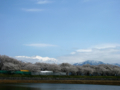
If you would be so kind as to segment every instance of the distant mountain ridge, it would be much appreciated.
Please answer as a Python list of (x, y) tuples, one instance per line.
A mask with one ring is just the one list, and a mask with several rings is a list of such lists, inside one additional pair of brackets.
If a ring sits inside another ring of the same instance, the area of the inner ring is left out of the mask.
[[(101, 61), (90, 60), (86, 60), (88, 61), (85, 61), (81, 63), (75, 63), (72, 65), (80, 65), (81, 66), (87, 64), (94, 65), (107, 64), (109, 63), (105, 63)], [(114, 63), (116, 64), (110, 64), (113, 65), (120, 66), (120, 64)]]

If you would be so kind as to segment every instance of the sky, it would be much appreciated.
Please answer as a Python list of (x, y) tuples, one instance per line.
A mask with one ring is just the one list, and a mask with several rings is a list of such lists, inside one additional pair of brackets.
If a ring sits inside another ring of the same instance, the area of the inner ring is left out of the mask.
[(6, 55), (17, 59), (22, 61), (35, 63), (36, 62), (49, 62), (64, 63), (62, 62), (73, 63), (82, 62), (88, 60), (102, 61), (106, 63), (120, 63), (120, 0), (0, 0), (0, 55)]

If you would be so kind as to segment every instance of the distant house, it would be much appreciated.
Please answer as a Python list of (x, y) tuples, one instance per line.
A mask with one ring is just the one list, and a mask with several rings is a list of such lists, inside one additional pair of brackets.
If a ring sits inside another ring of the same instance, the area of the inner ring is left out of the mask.
[(40, 75), (53, 75), (53, 71), (40, 71)]
[(64, 72), (54, 72), (53, 75), (66, 75), (66, 73)]
[(53, 75), (53, 71), (41, 71), (39, 72), (31, 72), (31, 75)]
[(63, 72), (59, 72), (47, 71), (42, 71), (38, 72), (31, 72), (31, 75), (65, 75), (67, 74)]
[(40, 75), (40, 72), (31, 72), (31, 75)]

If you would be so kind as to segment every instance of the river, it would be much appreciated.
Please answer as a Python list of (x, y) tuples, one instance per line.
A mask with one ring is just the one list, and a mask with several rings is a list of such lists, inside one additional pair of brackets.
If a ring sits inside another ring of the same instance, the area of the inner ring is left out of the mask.
[(0, 84), (0, 90), (120, 90), (120, 86), (108, 85), (98, 85), (84, 84), (56, 84), (42, 83), (24, 83), (20, 84)]

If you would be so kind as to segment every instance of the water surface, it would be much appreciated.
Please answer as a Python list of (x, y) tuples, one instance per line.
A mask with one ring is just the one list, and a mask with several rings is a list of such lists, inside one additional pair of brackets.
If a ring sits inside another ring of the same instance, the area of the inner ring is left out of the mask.
[(97, 85), (83, 84), (53, 84), (41, 83), (43, 84), (39, 83), (40, 84), (36, 83), (25, 83), (21, 84), (0, 84), (0, 90), (120, 90), (120, 86), (106, 85)]

